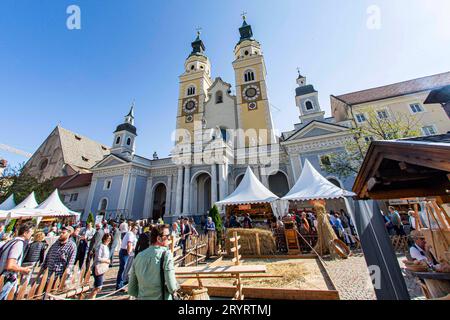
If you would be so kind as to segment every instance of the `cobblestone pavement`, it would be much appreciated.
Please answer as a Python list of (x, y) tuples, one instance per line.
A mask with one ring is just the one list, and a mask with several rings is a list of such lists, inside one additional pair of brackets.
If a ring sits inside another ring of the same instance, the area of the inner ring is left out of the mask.
[(356, 252), (347, 259), (325, 260), (325, 267), (337, 290), (338, 290), (341, 300), (375, 300), (376, 298), (370, 278), (365, 259), (361, 252)]

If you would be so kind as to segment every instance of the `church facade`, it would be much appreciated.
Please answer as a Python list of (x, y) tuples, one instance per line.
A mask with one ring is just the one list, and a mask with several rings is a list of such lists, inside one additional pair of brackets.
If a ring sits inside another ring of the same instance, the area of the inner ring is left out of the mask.
[[(336, 123), (333, 118), (325, 118), (318, 101), (318, 93), (312, 85), (308, 85), (304, 76), (298, 75), (295, 100), (300, 114), (300, 121), (291, 132), (285, 132), (279, 137), (275, 136), (269, 101), (268, 89), (266, 83), (266, 68), (260, 42), (254, 39), (252, 27), (245, 20), (239, 30), (240, 38), (234, 48), (235, 95), (231, 93), (232, 84), (226, 82), (219, 77), (212, 79), (211, 74), (211, 63), (205, 52), (205, 46), (199, 34), (192, 44), (192, 50), (185, 62), (183, 72), (180, 76), (177, 110), (175, 144), (170, 158), (160, 159), (148, 159), (135, 154), (135, 146), (138, 139), (138, 130), (134, 124), (134, 106), (114, 132), (113, 142), (108, 155), (91, 168), (92, 178), (83, 218), (90, 212), (95, 214), (104, 213), (108, 217), (124, 216), (133, 219), (157, 219), (162, 216), (167, 223), (179, 216), (199, 217), (207, 213), (214, 203), (223, 199), (233, 192), (243, 177), (248, 165), (264, 185), (279, 196), (284, 196), (295, 183), (301, 172), (303, 163), (306, 158), (321, 172), (320, 161), (325, 161), (324, 155), (337, 151), (343, 151), (346, 139), (351, 139), (348, 129), (349, 122)], [(332, 182), (350, 190), (353, 180), (342, 181), (322, 172)]]

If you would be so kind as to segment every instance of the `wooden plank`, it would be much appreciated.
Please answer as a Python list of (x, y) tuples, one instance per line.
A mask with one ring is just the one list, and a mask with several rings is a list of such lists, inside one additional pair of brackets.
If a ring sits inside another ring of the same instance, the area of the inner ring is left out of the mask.
[(27, 295), (27, 300), (32, 300), (34, 298), (37, 287), (38, 285), (36, 280), (33, 285), (31, 287)]
[(212, 274), (235, 273), (265, 273), (267, 270), (265, 265), (241, 265), (237, 266), (233, 265), (234, 266), (221, 266), (211, 267), (207, 266), (185, 267), (181, 267), (175, 268), (175, 272), (177, 275), (192, 274), (203, 273)]
[(36, 296), (40, 296), (42, 294), (47, 281), (48, 275), (48, 269), (46, 269), (43, 276), (42, 275), (41, 281), (36, 292)]
[[(242, 292), (247, 299), (257, 299), (280, 300), (339, 300), (339, 295), (337, 290), (304, 290), (298, 289), (276, 288), (243, 287)], [(233, 297), (236, 292), (236, 287), (232, 286), (203, 286), (208, 289), (208, 295), (211, 297), (223, 297), (228, 298)], [(186, 286), (182, 283), (181, 288), (188, 291), (198, 288), (195, 286)]]
[(30, 280), (26, 279), (28, 280), (19, 287), (17, 295), (16, 300), (22, 300), (24, 298), (29, 281)]
[(69, 274), (69, 270), (70, 269), (66, 268), (62, 276), (60, 281), (60, 285), (58, 289), (61, 290), (63, 290), (65, 287), (67, 278)]
[(14, 300), (14, 298), (16, 291), (17, 288), (14, 286), (10, 291), (6, 298), (6, 300)]
[(48, 282), (47, 283), (45, 290), (45, 292), (50, 292), (50, 290), (52, 287), (55, 280), (55, 275), (56, 277), (55, 273), (53, 273), (50, 278)]
[(2, 289), (4, 284), (4, 280), (5, 276), (3, 275), (1, 276), (0, 277), (0, 292)]
[(257, 255), (261, 255), (260, 244), (259, 233), (256, 233), (255, 237), (256, 241), (256, 251)]

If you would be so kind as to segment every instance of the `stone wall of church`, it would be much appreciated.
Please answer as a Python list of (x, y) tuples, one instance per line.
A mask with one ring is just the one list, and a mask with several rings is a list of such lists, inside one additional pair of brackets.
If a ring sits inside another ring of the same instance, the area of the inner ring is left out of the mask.
[[(234, 97), (230, 96), (226, 91), (230, 88), (220, 80), (216, 80), (215, 84), (209, 90), (210, 97), (208, 101), (205, 105), (205, 112), (204, 117), (206, 121), (206, 127), (209, 128), (217, 128), (215, 127), (230, 129), (236, 129), (237, 125), (236, 102)], [(217, 103), (217, 94), (220, 90), (222, 98), (223, 99), (221, 103)]]
[[(117, 176), (103, 177), (98, 178), (90, 210), (95, 214), (99, 209), (101, 200), (105, 198), (108, 200), (107, 210), (112, 210), (123, 209), (125, 208), (118, 208), (118, 203), (121, 191), (123, 176), (118, 174)], [(105, 187), (106, 180), (111, 180), (111, 186), (109, 190)]]
[(137, 176), (136, 178), (134, 195), (133, 199), (132, 208), (132, 216), (136, 219), (141, 219), (145, 217), (144, 208), (145, 197), (147, 178), (143, 176)]

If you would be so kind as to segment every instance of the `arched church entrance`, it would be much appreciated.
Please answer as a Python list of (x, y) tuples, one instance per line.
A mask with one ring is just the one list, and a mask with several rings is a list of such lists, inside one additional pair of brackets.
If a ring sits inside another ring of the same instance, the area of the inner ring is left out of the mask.
[(239, 175), (236, 179), (236, 189), (242, 181), (244, 177), (244, 174)]
[(342, 187), (341, 184), (337, 179), (333, 178), (328, 178), (327, 180), (336, 186), (340, 188)]
[(198, 214), (202, 215), (208, 212), (212, 206), (211, 199), (211, 178), (209, 174), (205, 172), (203, 172), (194, 177), (192, 183), (193, 187), (192, 202), (192, 211), (194, 214)]
[(286, 175), (282, 172), (278, 171), (276, 174), (270, 175), (268, 179), (269, 185), (269, 190), (279, 197), (282, 197), (286, 195), (289, 191), (289, 186), (288, 181)]
[(165, 212), (166, 202), (166, 191), (167, 193), (166, 187), (162, 182), (155, 187), (153, 194), (153, 205), (152, 220), (156, 220), (163, 217)]

